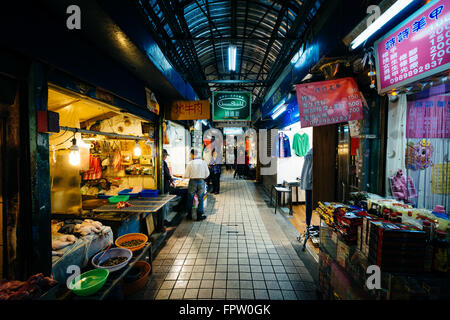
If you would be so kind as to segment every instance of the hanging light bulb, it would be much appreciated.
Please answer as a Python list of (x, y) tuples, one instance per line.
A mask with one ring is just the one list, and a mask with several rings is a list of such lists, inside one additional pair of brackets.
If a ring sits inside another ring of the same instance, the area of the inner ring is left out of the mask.
[(76, 139), (75, 137), (72, 141), (73, 144), (70, 148), (69, 159), (69, 163), (73, 166), (78, 166), (80, 163), (80, 155), (79, 148), (77, 145)]
[(134, 149), (134, 155), (137, 157), (141, 156), (141, 150), (138, 140), (136, 140), (136, 143)]

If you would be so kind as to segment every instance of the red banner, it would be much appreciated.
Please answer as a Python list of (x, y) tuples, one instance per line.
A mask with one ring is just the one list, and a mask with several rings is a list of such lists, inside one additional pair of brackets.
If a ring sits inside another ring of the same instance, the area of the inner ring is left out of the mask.
[(296, 85), (297, 97), (302, 128), (314, 126), (319, 126), (362, 119), (363, 117), (361, 97), (356, 82), (352, 77), (333, 80), (302, 84)]

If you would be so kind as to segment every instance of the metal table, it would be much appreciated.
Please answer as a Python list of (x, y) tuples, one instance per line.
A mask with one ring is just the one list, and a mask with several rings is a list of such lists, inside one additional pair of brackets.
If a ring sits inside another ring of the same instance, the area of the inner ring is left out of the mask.
[[(164, 207), (168, 203), (176, 197), (176, 195), (171, 195), (165, 194), (163, 195), (158, 195), (157, 197), (149, 198), (138, 198), (127, 201), (131, 206), (130, 207), (120, 208), (121, 209), (116, 208), (116, 204), (107, 204), (93, 210), (94, 213), (115, 213), (127, 215), (132, 214), (142, 215), (148, 213), (153, 213), (157, 212)], [(158, 213), (157, 218), (157, 222), (156, 229), (160, 231), (163, 227), (163, 215)]]
[(169, 202), (177, 196), (175, 195), (158, 195), (157, 197), (151, 198), (138, 198), (127, 201), (131, 206), (123, 208), (116, 208), (116, 204), (107, 204), (93, 210), (93, 212), (110, 212), (133, 213), (143, 213), (156, 212), (166, 205)]

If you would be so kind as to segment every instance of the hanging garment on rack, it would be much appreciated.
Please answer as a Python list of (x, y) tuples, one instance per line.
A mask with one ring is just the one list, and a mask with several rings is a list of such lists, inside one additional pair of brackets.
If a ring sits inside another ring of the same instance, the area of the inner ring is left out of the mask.
[(410, 199), (417, 197), (417, 193), (412, 178), (408, 176), (406, 180), (402, 169), (399, 169), (396, 174), (389, 178), (391, 189), (393, 196), (398, 200), (402, 200), (406, 202), (410, 202)]
[(301, 189), (306, 190), (312, 190), (312, 176), (313, 156), (313, 149), (310, 149), (306, 155), (305, 154), (305, 159), (302, 170), (301, 177), (301, 181), (300, 185)]
[(291, 149), (290, 144), (289, 137), (287, 136), (283, 133), (279, 133), (275, 145), (275, 156), (276, 156), (280, 158), (284, 158), (291, 157)]
[(90, 155), (89, 160), (89, 170), (85, 172), (83, 176), (83, 180), (96, 180), (101, 178), (102, 176), (102, 170), (100, 157)]
[(292, 147), (293, 148), (296, 155), (300, 157), (304, 157), (307, 153), (310, 147), (309, 144), (309, 138), (308, 134), (305, 133), (301, 135), (298, 132), (294, 135)]

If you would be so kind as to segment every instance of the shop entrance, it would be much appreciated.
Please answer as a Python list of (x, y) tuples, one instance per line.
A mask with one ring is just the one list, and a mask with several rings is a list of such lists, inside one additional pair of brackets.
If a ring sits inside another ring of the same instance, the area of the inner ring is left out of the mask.
[[(283, 186), (292, 188), (291, 197), (293, 205), (292, 208), (292, 215), (286, 215), (301, 237), (305, 234), (307, 226), (306, 219), (306, 196), (305, 191), (301, 187), (301, 177), (306, 155), (313, 145), (313, 130), (311, 127), (305, 128), (301, 128), (300, 123), (298, 122), (279, 130), (278, 138), (282, 137), (285, 140), (289, 141), (292, 150), (287, 154), (281, 154), (277, 160), (277, 184)], [(289, 194), (285, 193), (282, 197), (282, 205), (287, 206), (280, 209), (285, 213), (289, 213)], [(318, 253), (318, 238), (311, 236), (308, 240), (308, 246), (312, 248)], [(318, 226), (320, 223), (320, 217), (316, 214), (312, 212), (310, 226)]]
[[(158, 198), (158, 176), (160, 165), (157, 155), (157, 124), (125, 112), (109, 104), (89, 98), (56, 86), (49, 83), (48, 98), (48, 110), (59, 113), (60, 132), (49, 135), (50, 188), (52, 221), (52, 272), (55, 279), (63, 282), (67, 277), (67, 267), (71, 265), (85, 267), (87, 262), (86, 257), (90, 258), (97, 252), (122, 235), (130, 233), (144, 233), (149, 239), (161, 230), (161, 207), (166, 204), (165, 199)], [(140, 203), (135, 203), (137, 196), (143, 197), (152, 194), (152, 199), (142, 199)], [(121, 212), (117, 210), (130, 206), (134, 211)]]

